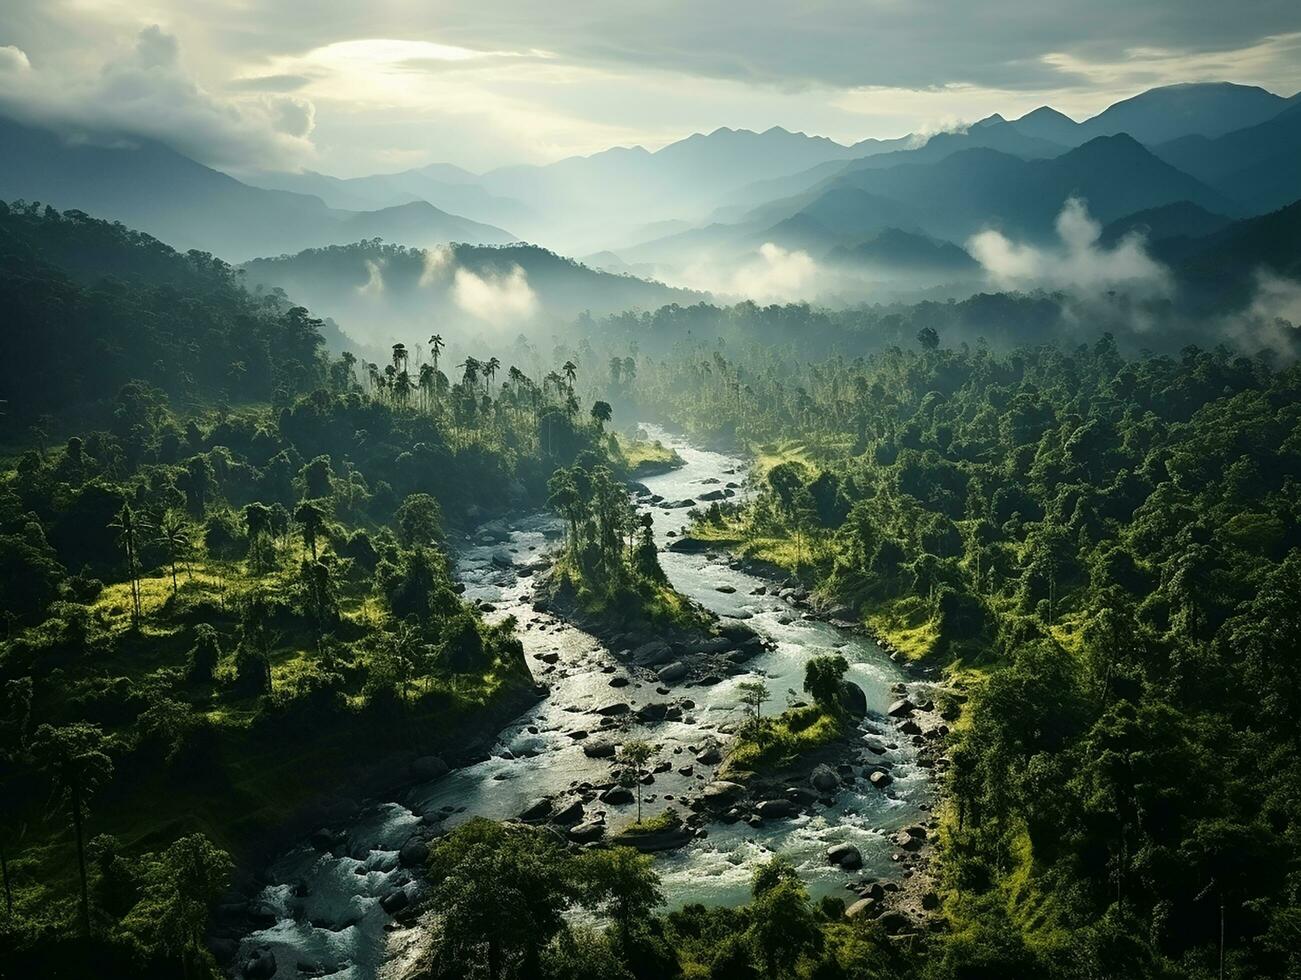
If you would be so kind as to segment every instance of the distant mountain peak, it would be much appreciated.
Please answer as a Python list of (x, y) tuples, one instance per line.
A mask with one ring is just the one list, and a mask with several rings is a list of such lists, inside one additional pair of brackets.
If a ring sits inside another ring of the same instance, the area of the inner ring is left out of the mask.
[(973, 123), (968, 128), (969, 130), (981, 128), (993, 125), (1005, 124), (1007, 121), (1002, 115), (996, 112)]

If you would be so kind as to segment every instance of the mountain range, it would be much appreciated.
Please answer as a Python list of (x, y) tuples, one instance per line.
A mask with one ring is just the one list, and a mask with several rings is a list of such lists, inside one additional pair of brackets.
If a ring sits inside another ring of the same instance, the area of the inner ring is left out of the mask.
[(193, 160), (156, 141), (109, 137), (71, 139), (52, 131), (0, 118), (0, 199), (40, 201), (60, 209), (79, 209), (147, 232), (183, 250), (199, 249), (233, 260), (376, 236), (422, 246), (458, 241), (493, 244), (514, 240), (505, 230), (452, 215), (419, 198), (377, 210), (350, 211), (328, 207), (318, 196), (254, 187)]
[[(370, 240), (427, 249), (451, 243), (501, 245), (524, 239), (543, 244), (538, 254), (592, 254), (591, 265), (676, 282), (704, 282), (685, 271), (752, 260), (765, 242), (849, 267), (902, 276), (905, 268), (940, 282), (969, 275), (961, 243), (987, 227), (1033, 243), (1053, 240), (1055, 220), (1067, 198), (1080, 197), (1115, 239), (1139, 227), (1179, 258), (1178, 240), (1193, 241), (1236, 219), (1267, 213), (1301, 198), (1301, 103), (1250, 86), (1217, 83), (1159, 87), (1140, 94), (1079, 123), (1047, 105), (1012, 120), (993, 114), (958, 131), (845, 144), (776, 127), (760, 132), (722, 128), (658, 148), (620, 147), (547, 165), (511, 166), (478, 175), (443, 162), (397, 173), (342, 179), (314, 172), (245, 174), (242, 180), (209, 168), (156, 141), (101, 134), (66, 135), (0, 119), (0, 198), (42, 201), (117, 219), (185, 249), (208, 250), (234, 261)], [(653, 301), (651, 292), (630, 297), (628, 287), (607, 292), (634, 305)], [(540, 261), (533, 253), (521, 252), (521, 269)]]

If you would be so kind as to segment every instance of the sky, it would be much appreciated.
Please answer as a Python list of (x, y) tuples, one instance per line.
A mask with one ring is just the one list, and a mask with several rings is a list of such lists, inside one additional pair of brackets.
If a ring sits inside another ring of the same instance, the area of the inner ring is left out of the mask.
[(0, 112), (40, 121), (162, 139), (204, 163), (237, 173), (307, 169), (349, 177), (444, 162), (479, 172), (504, 164), (541, 163), (620, 145), (656, 146), (722, 126), (763, 130), (775, 125), (849, 142), (945, 129), (998, 111), (1009, 119), (1045, 103), (1080, 119), (1153, 85), (1228, 79), (1290, 96), (1301, 88), (1301, 5), (1294, 0), (1094, 0), (1088, 4), (1058, 0), (733, 0), (368, 0), (3, 0), (0, 10)]

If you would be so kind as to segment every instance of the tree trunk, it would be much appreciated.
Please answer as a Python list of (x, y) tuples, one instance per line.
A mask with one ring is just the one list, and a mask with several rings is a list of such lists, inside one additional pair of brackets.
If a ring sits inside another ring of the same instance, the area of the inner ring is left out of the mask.
[(12, 917), (13, 911), (13, 906), (11, 884), (8, 871), (7, 862), (7, 857), (3, 841), (0, 841), (0, 877), (3, 881), (7, 913)]
[(79, 782), (74, 782), (72, 788), (72, 813), (77, 852), (80, 887), (80, 911), (83, 934), (89, 937), (90, 925), (87, 876), (85, 860), (82, 819), (81, 793)]

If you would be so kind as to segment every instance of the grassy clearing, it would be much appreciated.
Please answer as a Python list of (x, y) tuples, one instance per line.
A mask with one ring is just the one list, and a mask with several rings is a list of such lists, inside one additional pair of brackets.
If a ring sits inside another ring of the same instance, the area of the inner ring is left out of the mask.
[(940, 626), (934, 621), (928, 604), (917, 595), (883, 601), (870, 610), (865, 617), (868, 625), (880, 638), (895, 647), (905, 659), (915, 661), (920, 660), (931, 654), (940, 640)]
[(616, 438), (619, 454), (631, 477), (646, 476), (669, 471), (683, 465), (683, 460), (673, 448), (664, 446), (660, 441), (632, 440), (621, 434), (616, 434)]

